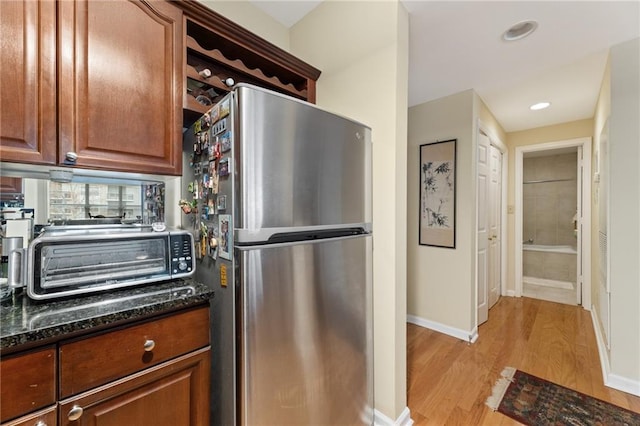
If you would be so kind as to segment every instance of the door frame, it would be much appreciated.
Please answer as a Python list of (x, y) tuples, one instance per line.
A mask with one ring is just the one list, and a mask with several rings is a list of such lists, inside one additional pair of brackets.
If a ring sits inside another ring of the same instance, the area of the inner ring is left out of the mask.
[(582, 207), (582, 218), (579, 218), (579, 234), (578, 239), (580, 243), (581, 259), (582, 264), (576, 267), (582, 269), (582, 307), (587, 310), (591, 310), (591, 166), (591, 148), (592, 140), (590, 136), (572, 139), (515, 147), (515, 176), (514, 243), (515, 297), (521, 297), (523, 290), (523, 263), (522, 246), (523, 234), (522, 230), (523, 222), (523, 161), (524, 153), (574, 147), (582, 147), (582, 173), (577, 176), (582, 189), (581, 193)]
[[(499, 149), (502, 155), (502, 166), (501, 177), (502, 181), (501, 192), (501, 220), (500, 233), (499, 237), (501, 242), (500, 259), (500, 296), (507, 295), (507, 257), (508, 253), (507, 246), (507, 207), (508, 185), (508, 168), (509, 164), (508, 149), (506, 145), (482, 120), (478, 119), (475, 137), (476, 141), (475, 146), (477, 151), (477, 139), (482, 131), (489, 139), (491, 145)], [(476, 193), (475, 208), (474, 235), (474, 256), (477, 256), (478, 248), (478, 197)], [(476, 313), (475, 318), (476, 329), (478, 325), (478, 265), (476, 261), (474, 274), (475, 282), (475, 303), (474, 305)], [(477, 193), (477, 184), (478, 176), (477, 163), (478, 159), (474, 151), (474, 178), (476, 191)]]

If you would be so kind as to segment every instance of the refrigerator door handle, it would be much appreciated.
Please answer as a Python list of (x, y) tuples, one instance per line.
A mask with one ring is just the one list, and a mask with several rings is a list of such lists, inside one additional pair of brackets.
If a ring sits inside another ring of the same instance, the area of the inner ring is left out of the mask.
[(288, 227), (265, 228), (259, 229), (234, 229), (234, 240), (236, 245), (253, 245), (261, 243), (265, 244), (272, 243), (279, 243), (348, 236), (372, 233), (372, 223), (354, 223), (352, 224), (326, 225), (318, 226)]

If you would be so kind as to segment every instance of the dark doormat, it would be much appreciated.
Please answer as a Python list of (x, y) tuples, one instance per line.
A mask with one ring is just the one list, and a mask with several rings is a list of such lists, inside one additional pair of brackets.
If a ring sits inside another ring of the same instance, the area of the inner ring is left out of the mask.
[(537, 426), (553, 425), (558, 426), (563, 425), (580, 426), (585, 425), (610, 426), (619, 425), (640, 426), (640, 414), (614, 405), (515, 369), (507, 366), (501, 373), (502, 377), (496, 382), (491, 396), (487, 399), (486, 403), (489, 407), (514, 419), (526, 425)]

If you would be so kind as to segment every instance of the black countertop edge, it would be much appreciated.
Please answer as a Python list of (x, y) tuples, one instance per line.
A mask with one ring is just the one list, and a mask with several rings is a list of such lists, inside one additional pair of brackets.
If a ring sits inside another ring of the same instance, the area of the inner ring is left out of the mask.
[(93, 331), (97, 331), (108, 326), (118, 325), (206, 303), (214, 296), (214, 291), (204, 284), (187, 279), (129, 288), (110, 292), (47, 302), (35, 302), (22, 295), (18, 297), (12, 303), (0, 305), (0, 350), (3, 354), (47, 344)]

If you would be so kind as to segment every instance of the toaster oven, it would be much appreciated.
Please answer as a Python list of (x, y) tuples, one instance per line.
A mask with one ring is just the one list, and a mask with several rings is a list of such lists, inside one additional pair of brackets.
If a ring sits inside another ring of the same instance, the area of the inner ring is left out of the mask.
[(22, 254), (20, 260), (10, 259), (20, 265), (19, 285), (26, 286), (28, 297), (39, 300), (78, 295), (191, 276), (195, 271), (194, 244), (193, 237), (188, 231), (168, 231), (156, 232), (148, 228), (137, 226), (121, 226), (97, 228), (89, 227), (46, 227), (43, 233), (32, 241)]

